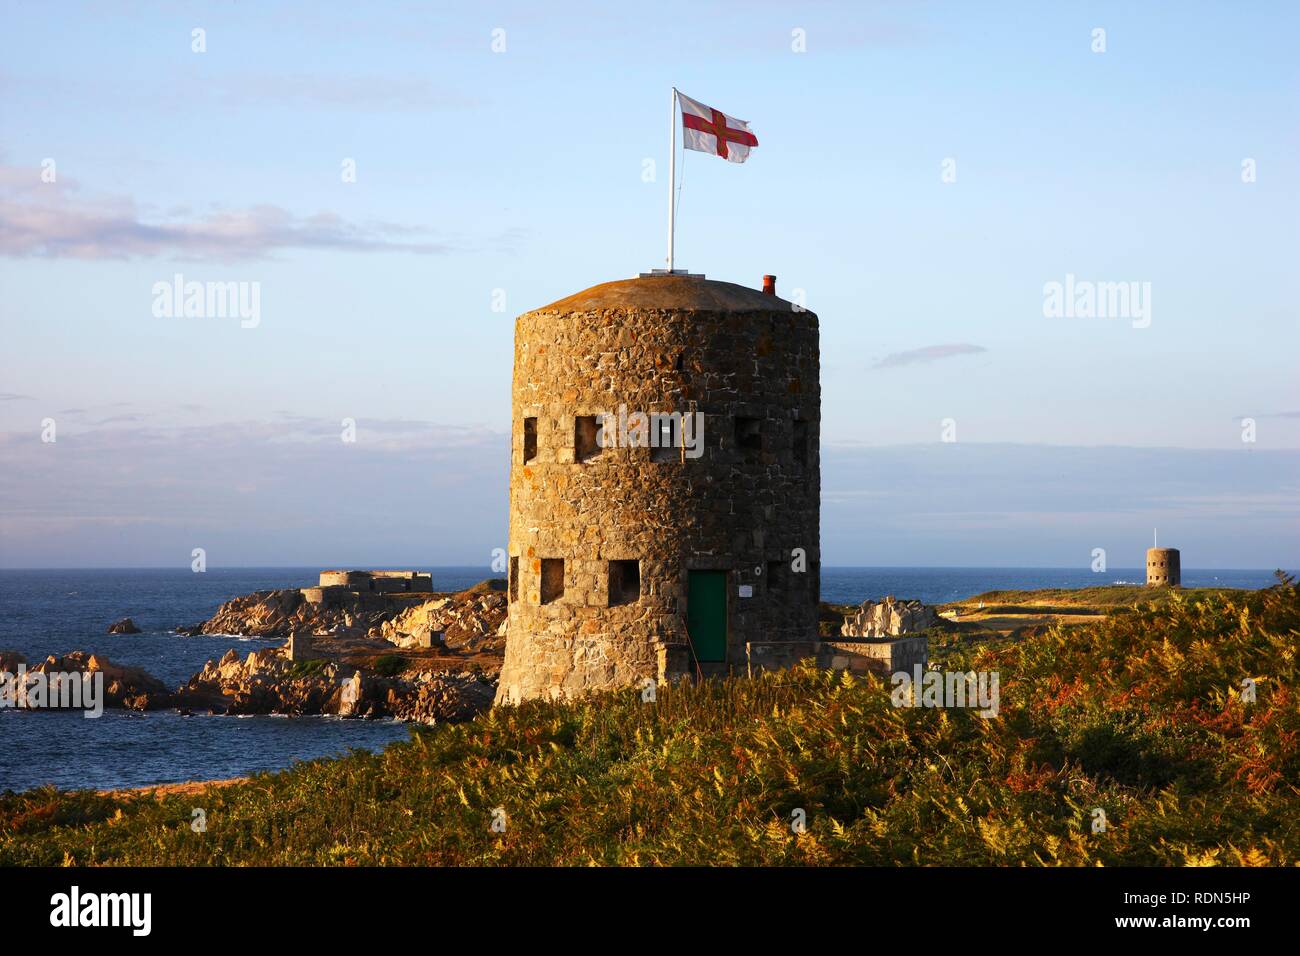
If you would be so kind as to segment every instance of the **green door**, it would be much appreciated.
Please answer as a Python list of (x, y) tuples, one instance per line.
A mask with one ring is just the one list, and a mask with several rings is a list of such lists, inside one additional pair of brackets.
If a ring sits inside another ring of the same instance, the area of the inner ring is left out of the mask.
[(688, 631), (697, 659), (702, 662), (725, 662), (727, 645), (727, 571), (688, 571), (688, 604), (687, 623)]

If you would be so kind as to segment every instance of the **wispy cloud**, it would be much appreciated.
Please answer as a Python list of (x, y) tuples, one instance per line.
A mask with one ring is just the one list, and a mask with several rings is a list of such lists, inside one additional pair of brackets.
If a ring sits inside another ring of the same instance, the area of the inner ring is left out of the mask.
[(215, 210), (203, 215), (174, 210), (177, 214), (148, 220), (129, 197), (80, 198), (75, 184), (41, 184), (38, 170), (6, 167), (0, 169), (0, 255), (18, 258), (127, 259), (158, 256), (187, 260), (243, 260), (264, 258), (278, 251), (294, 249), (337, 250), (359, 252), (395, 251), (425, 254), (445, 254), (462, 250), (457, 245), (429, 240), (427, 229), (384, 222), (351, 222), (328, 210), (304, 217), (269, 203), (239, 210)]
[[(200, 425), (114, 424), (100, 427), (61, 425), (57, 444), (44, 444), (32, 428), (0, 435), (0, 566), (188, 564), (192, 547), (207, 547), (210, 560), (228, 564), (313, 564), (349, 554), (348, 560), (423, 564), (484, 562), (505, 540), (509, 434), (481, 427), (457, 427), (418, 419), (358, 417), (355, 442), (344, 441), (338, 417), (287, 415), (271, 421), (230, 421)], [(860, 448), (826, 444), (822, 450), (822, 559), (824, 564), (917, 565), (1089, 566), (1093, 547), (1106, 548), (1115, 567), (1139, 567), (1153, 527), (1183, 551), (1184, 567), (1295, 567), (1300, 536), (1300, 451), (1227, 451), (1015, 445), (935, 444)]]
[(937, 345), (888, 354), (870, 367), (876, 369), (896, 368), (916, 364), (927, 363), (955, 356), (983, 353), (988, 350), (981, 346), (960, 343)]
[[(392, 74), (349, 74), (317, 72), (276, 73), (262, 72), (241, 72), (174, 77), (167, 85), (124, 82), (114, 88), (119, 106), (131, 109), (206, 110), (220, 109), (243, 112), (270, 108), (377, 113), (422, 113), (471, 110), (485, 107), (489, 101), (480, 94), (438, 85), (423, 76)], [(72, 104), (102, 106), (101, 91), (53, 73), (16, 75), (0, 72), (0, 88), (8, 97), (48, 102), (52, 97), (65, 106)]]
[(0, 395), (0, 401), (12, 401), (35, 400), (33, 396), (23, 394), (7, 392), (2, 392)]
[(1153, 527), (1160, 527), (1160, 541), (1183, 549), (1183, 567), (1294, 567), (1300, 556), (1300, 451), (1058, 446), (937, 442), (906, 446), (849, 447), (825, 443), (822, 448), (822, 547), (823, 563), (1023, 566), (1043, 564), (1088, 566), (1093, 548), (1105, 548), (1115, 567), (1139, 567)]
[(44, 444), (30, 430), (0, 434), (0, 566), (188, 562), (192, 547), (205, 547), (215, 563), (314, 563), (320, 555), (356, 555), (352, 560), (449, 563), (488, 562), (492, 548), (505, 542), (505, 498), (510, 436), (484, 428), (449, 426), (422, 420), (358, 418), (355, 443), (343, 441), (338, 418), (296, 417), (291, 421), (230, 421), (205, 425), (161, 426), (122, 422), (107, 427), (61, 427), (57, 443)]
[(219, 81), (210, 92), (218, 99), (233, 105), (262, 104), (271, 99), (307, 106), (330, 109), (377, 111), (416, 111), (472, 109), (483, 105), (483, 99), (456, 90), (436, 87), (425, 78), (410, 76), (347, 76), (316, 73), (312, 74), (241, 75)]

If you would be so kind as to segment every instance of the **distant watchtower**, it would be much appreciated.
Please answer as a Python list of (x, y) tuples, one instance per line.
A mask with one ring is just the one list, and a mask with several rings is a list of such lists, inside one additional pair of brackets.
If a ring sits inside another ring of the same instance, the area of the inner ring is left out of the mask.
[(747, 641), (816, 639), (818, 615), (819, 523), (819, 349), (817, 315), (775, 296), (775, 279), (766, 276), (763, 291), (689, 275), (640, 277), (602, 284), (519, 317), (515, 326), (509, 528), (508, 637), (497, 702), (577, 696), (592, 690), (745, 667)]
[(1154, 547), (1146, 551), (1146, 584), (1151, 587), (1162, 586), (1177, 587), (1181, 586), (1180, 553), (1178, 549)]

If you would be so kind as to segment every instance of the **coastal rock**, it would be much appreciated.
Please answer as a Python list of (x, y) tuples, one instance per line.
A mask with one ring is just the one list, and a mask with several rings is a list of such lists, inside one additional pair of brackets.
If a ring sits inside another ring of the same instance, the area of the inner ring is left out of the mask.
[[(463, 720), (490, 706), (495, 691), (494, 674), (503, 653), (508, 606), (504, 580), (488, 580), (458, 593), (368, 592), (339, 587), (254, 592), (223, 603), (214, 616), (197, 627), (201, 633), (286, 638), (285, 646), (255, 651), (243, 659), (232, 649), (219, 660), (211, 660), (176, 693), (176, 706), (188, 711), (239, 714), (326, 714), (350, 717), (387, 717), (415, 721)], [(393, 654), (394, 645), (410, 652), (404, 655)]]
[(361, 715), (365, 713), (364, 681), (361, 672), (357, 671), (353, 676), (342, 683), (339, 689), (338, 713), (342, 716), (348, 717)]
[(0, 673), (11, 673), (16, 672), (20, 664), (24, 664), (28, 661), (23, 654), (15, 651), (0, 651)]
[(508, 612), (507, 596), (498, 590), (472, 589), (448, 597), (441, 597), (412, 606), (378, 628), (378, 635), (401, 648), (444, 646), (449, 649), (473, 653), (504, 654), (504, 629)]
[(75, 651), (62, 656), (50, 655), (38, 665), (28, 668), (28, 673), (61, 674), (104, 674), (104, 707), (138, 710), (151, 710), (172, 705), (172, 695), (164, 683), (140, 668), (115, 665), (105, 657), (82, 651)]
[(229, 650), (217, 663), (211, 660), (178, 691), (178, 706), (191, 710), (209, 710), (216, 713), (243, 714), (318, 714), (327, 712), (324, 706), (331, 692), (337, 669), (332, 663), (313, 673), (306, 673), (273, 652), (253, 652), (242, 662), (235, 651)]
[(213, 617), (198, 626), (199, 632), (205, 634), (229, 634), (255, 636), (285, 636), (302, 624), (301, 620), (295, 621), (295, 613), (303, 609), (305, 604), (300, 591), (295, 588), (255, 592), (235, 598), (222, 604)]
[(443, 721), (461, 721), (471, 719), (474, 715), (491, 707), (496, 685), (478, 673), (465, 672), (457, 674), (439, 673), (421, 674), (413, 683), (413, 688), (403, 691), (389, 688), (386, 708), (398, 719), (430, 724)]
[(896, 600), (892, 595), (879, 602), (867, 600), (852, 614), (845, 619), (841, 629), (842, 636), (875, 638), (888, 637), (921, 632), (937, 624), (938, 617), (934, 609), (917, 600)]
[(196, 628), (199, 633), (268, 637), (286, 637), (296, 632), (312, 635), (364, 636), (420, 599), (408, 593), (375, 593), (332, 590), (328, 600), (310, 601), (299, 588), (255, 592), (231, 599), (220, 606), (215, 614)]
[(137, 634), (141, 632), (130, 617), (126, 617), (109, 625), (107, 632), (111, 634)]
[(292, 634), (339, 638), (379, 637), (400, 648), (444, 648), (468, 655), (503, 655), (508, 605), (503, 581), (490, 579), (461, 592), (430, 594), (411, 592), (372, 593), (332, 589), (307, 589), (311, 597), (296, 589), (258, 591), (226, 601), (210, 619), (192, 629), (177, 627), (176, 632), (289, 638)]
[(281, 649), (253, 651), (242, 662), (232, 649), (218, 662), (210, 661), (176, 694), (176, 707), (230, 714), (336, 715), (346, 717), (386, 717), (427, 723), (468, 719), (491, 705), (496, 684), (479, 672), (450, 673), (429, 671), (413, 675), (384, 676), (356, 669), (348, 678), (337, 662), (321, 660), (290, 662)]

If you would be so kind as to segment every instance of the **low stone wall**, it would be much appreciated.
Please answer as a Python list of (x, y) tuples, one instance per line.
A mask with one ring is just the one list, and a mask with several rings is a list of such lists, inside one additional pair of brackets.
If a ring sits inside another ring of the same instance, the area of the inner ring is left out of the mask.
[(816, 640), (806, 641), (771, 641), (749, 642), (745, 645), (749, 673), (751, 677), (758, 671), (787, 669), (806, 659), (818, 657), (821, 642)]
[(343, 586), (327, 586), (323, 587), (304, 588), (301, 592), (305, 601), (309, 603), (329, 607), (340, 607), (353, 592)]
[[(313, 639), (311, 635), (300, 632), (291, 633), (285, 648), (286, 659), (291, 662), (306, 661), (318, 659), (322, 656), (315, 652)], [(250, 654), (250, 662), (256, 660)]]
[(318, 581), (320, 587), (339, 587), (369, 590), (370, 576), (369, 572), (356, 571), (330, 570), (321, 572)]
[(869, 672), (886, 675), (902, 670), (910, 670), (916, 663), (926, 667), (928, 660), (928, 639), (923, 635), (894, 638), (822, 641), (749, 642), (745, 645), (750, 675), (765, 670), (787, 669), (804, 660), (813, 660), (818, 667), (862, 673)]
[(359, 571), (329, 570), (320, 572), (319, 581), (319, 588), (324, 589), (337, 587), (360, 592), (390, 593), (395, 592), (429, 592), (433, 586), (431, 574), (405, 570), (381, 570)]
[(396, 590), (427, 592), (432, 589), (432, 579), (431, 574), (402, 570), (376, 570), (368, 573), (373, 577), (374, 590), (391, 591)]
[(409, 592), (399, 588), (388, 590), (356, 590), (338, 586), (301, 588), (302, 598), (308, 603), (321, 608), (345, 608), (364, 612), (385, 611), (405, 606), (425, 599), (425, 595), (417, 592)]
[(824, 665), (834, 669), (847, 669), (854, 672), (871, 671), (882, 674), (891, 674), (901, 670), (910, 671), (914, 665), (919, 664), (924, 668), (928, 662), (928, 640), (924, 635), (877, 639), (823, 641), (822, 652), (827, 661)]

